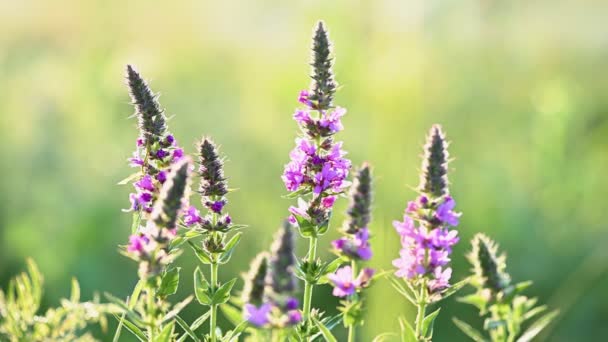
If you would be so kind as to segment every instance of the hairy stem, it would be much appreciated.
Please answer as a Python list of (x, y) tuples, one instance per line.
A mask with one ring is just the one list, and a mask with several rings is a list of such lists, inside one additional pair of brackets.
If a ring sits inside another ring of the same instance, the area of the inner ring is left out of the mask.
[[(217, 305), (211, 305), (210, 322), (210, 334), (212, 342), (216, 342), (216, 338), (217, 316)], [(218, 272), (219, 264), (216, 262), (210, 264), (211, 270), (211, 284), (216, 291), (218, 287)]]
[[(314, 284), (307, 280), (305, 283), (304, 294), (303, 313), (304, 319), (308, 319), (310, 315), (313, 289)], [(314, 263), (316, 256), (317, 242), (318, 238), (315, 236), (309, 238), (308, 261), (310, 264)]]
[(426, 280), (423, 280), (421, 285), (420, 292), (419, 302), (417, 308), (418, 309), (415, 324), (415, 332), (416, 338), (420, 341), (424, 341), (424, 336), (422, 336), (422, 327), (423, 323), (426, 313), (427, 300), (426, 295), (427, 294), (426, 287)]

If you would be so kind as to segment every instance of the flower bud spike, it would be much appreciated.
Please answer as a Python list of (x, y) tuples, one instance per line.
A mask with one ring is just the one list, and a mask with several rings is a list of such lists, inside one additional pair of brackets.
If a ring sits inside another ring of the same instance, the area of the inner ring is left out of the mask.
[(160, 193), (159, 198), (155, 204), (152, 214), (152, 221), (160, 227), (171, 229), (176, 227), (178, 216), (185, 207), (188, 201), (188, 190), (192, 163), (190, 158), (184, 158), (173, 166), (166, 182), (164, 183)]
[(152, 142), (155, 137), (162, 137), (167, 130), (166, 119), (164, 111), (160, 106), (157, 95), (153, 93), (148, 84), (131, 65), (127, 65), (127, 70), (126, 74), (127, 84), (130, 90), (130, 95), (136, 112), (135, 113), (138, 119), (138, 125), (141, 135), (145, 142)]
[(327, 110), (333, 106), (333, 99), (337, 86), (332, 70), (333, 60), (331, 53), (332, 45), (329, 39), (329, 34), (323, 22), (319, 20), (313, 37), (312, 52), (312, 82), (311, 87), (313, 93), (309, 95), (308, 99), (314, 103), (314, 108), (320, 110)]
[(440, 125), (434, 124), (427, 137), (426, 143), (424, 147), (424, 154), (421, 173), (419, 191), (436, 198), (449, 194), (448, 184), (449, 184), (447, 175), (448, 169), (449, 154), (447, 149), (448, 143)]
[(203, 138), (199, 145), (199, 158), (200, 164), (199, 173), (202, 180), (200, 186), (200, 192), (203, 196), (212, 197), (221, 197), (227, 194), (227, 186), (223, 171), (223, 160), (219, 157), (217, 146), (208, 138)]
[(243, 303), (249, 303), (258, 306), (263, 303), (266, 284), (265, 278), (266, 279), (268, 271), (268, 261), (269, 255), (265, 251), (257, 255), (252, 261), (248, 272), (244, 277), (245, 284), (242, 296)]
[(274, 240), (271, 246), (271, 251), (269, 257), (269, 268), (267, 276), (267, 282), (273, 294), (284, 295), (289, 295), (294, 293), (297, 289), (297, 280), (295, 276), (294, 271), (296, 260), (294, 255), (295, 247), (293, 228), (289, 221), (285, 220), (282, 226), (275, 235)]
[(355, 234), (360, 230), (364, 228), (369, 224), (371, 217), (371, 205), (372, 199), (371, 184), (372, 183), (370, 165), (365, 162), (358, 171), (351, 186), (350, 197), (350, 204), (347, 213), (347, 218), (344, 224), (343, 231), (349, 234)]
[(503, 255), (498, 255), (498, 248), (497, 244), (484, 234), (476, 234), (472, 241), (472, 250), (467, 257), (473, 266), (473, 270), (476, 280), (482, 288), (489, 288), (495, 293), (505, 289), (510, 285), (510, 277), (506, 270), (506, 257)]

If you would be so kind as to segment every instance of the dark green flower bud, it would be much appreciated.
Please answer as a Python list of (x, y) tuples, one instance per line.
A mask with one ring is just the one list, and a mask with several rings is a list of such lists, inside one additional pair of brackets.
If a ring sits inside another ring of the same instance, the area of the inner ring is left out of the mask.
[(484, 234), (477, 234), (472, 241), (472, 250), (467, 257), (473, 266), (474, 278), (474, 283), (476, 283), (482, 288), (491, 290), (495, 293), (502, 291), (510, 285), (510, 277), (506, 270), (506, 258), (504, 254), (498, 256), (498, 248), (497, 244)]
[[(207, 197), (221, 197), (227, 194), (227, 186), (223, 171), (223, 161), (219, 156), (217, 146), (208, 138), (204, 138), (199, 145), (199, 158), (200, 164), (199, 173), (202, 180), (200, 186), (200, 194)], [(208, 199), (203, 198), (203, 205), (207, 204)]]
[(190, 179), (191, 167), (192, 163), (190, 158), (184, 158), (172, 166), (171, 171), (166, 181), (162, 187), (158, 199), (155, 203), (151, 216), (154, 223), (159, 227), (171, 229), (176, 227), (178, 216), (182, 210), (188, 203), (188, 191)]
[(436, 124), (431, 127), (424, 149), (424, 154), (421, 173), (419, 190), (424, 193), (432, 197), (437, 198), (449, 194), (448, 183), (449, 185), (447, 174), (448, 170), (449, 154), (447, 148), (449, 145), (441, 128), (441, 126)]
[(145, 143), (152, 143), (164, 135), (167, 129), (165, 114), (158, 101), (158, 95), (154, 94), (147, 83), (131, 65), (127, 65), (127, 72), (126, 76), (132, 102), (135, 107), (135, 114), (138, 120), (138, 125), (142, 138)]
[(268, 253), (264, 252), (260, 252), (252, 261), (248, 272), (244, 277), (245, 284), (242, 295), (243, 303), (249, 303), (258, 306), (263, 303), (266, 284), (265, 280), (267, 276), (268, 266)]
[(313, 37), (312, 52), (312, 76), (311, 93), (308, 98), (313, 104), (313, 108), (320, 110), (326, 110), (332, 107), (333, 99), (337, 86), (332, 70), (333, 60), (331, 53), (331, 43), (329, 39), (329, 34), (321, 20), (318, 24)]
[(269, 259), (269, 267), (266, 281), (270, 288), (273, 294), (282, 295), (289, 295), (294, 293), (297, 288), (297, 280), (294, 274), (296, 260), (294, 254), (295, 245), (293, 227), (286, 219), (284, 223), (275, 235), (271, 248)]
[(349, 234), (356, 234), (361, 229), (367, 227), (371, 218), (371, 204), (372, 200), (371, 181), (372, 183), (370, 166), (365, 162), (358, 171), (353, 182), (350, 193), (350, 204), (347, 213), (347, 219), (344, 224), (343, 231)]

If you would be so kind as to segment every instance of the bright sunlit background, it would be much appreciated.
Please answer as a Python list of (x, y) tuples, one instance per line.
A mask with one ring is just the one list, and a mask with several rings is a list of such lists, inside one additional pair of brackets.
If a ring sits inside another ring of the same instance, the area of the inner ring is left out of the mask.
[[(341, 138), (355, 165), (367, 160), (375, 166), (375, 200), (373, 225), (374, 267), (389, 269), (400, 248), (390, 221), (400, 218), (407, 201), (415, 197), (422, 141), (431, 123), (442, 123), (451, 141), (451, 190), (463, 215), (459, 229), (462, 240), (453, 253), (455, 280), (465, 277), (470, 269), (464, 258), (472, 235), (483, 230), (498, 241), (508, 254), (508, 269), (515, 280), (535, 280), (530, 294), (563, 312), (543, 337), (551, 341), (590, 341), (608, 337), (608, 225), (606, 221), (608, 190), (608, 35), (608, 2), (597, 0), (524, 1), (472, 0), (280, 1), (155, 1), (0, 0), (0, 231), (0, 284), (5, 287), (9, 278), (24, 268), (25, 257), (34, 257), (46, 277), (45, 305), (57, 305), (60, 297), (68, 295), (71, 275), (80, 279), (85, 299), (100, 291), (126, 297), (137, 280), (135, 263), (118, 254), (118, 245), (127, 241), (131, 216), (120, 211), (128, 206), (129, 187), (115, 184), (131, 172), (127, 164), (137, 133), (123, 77), (125, 63), (134, 63), (161, 96), (161, 103), (173, 116), (169, 128), (191, 153), (196, 139), (210, 134), (228, 157), (226, 170), (231, 187), (240, 189), (231, 195), (228, 209), (236, 222), (250, 225), (230, 265), (221, 269), (222, 280), (245, 271), (251, 258), (268, 245), (292, 201), (280, 198), (286, 193), (280, 177), (297, 131), (291, 118), (299, 91), (308, 86), (310, 35), (317, 19), (325, 19), (335, 44), (337, 81), (342, 85), (335, 102), (348, 109)], [(383, 280), (370, 290), (368, 315), (360, 341), (368, 341), (381, 332), (398, 330), (397, 314), (413, 315), (412, 307)], [(449, 299), (436, 322), (436, 341), (466, 341), (450, 320), (454, 315), (482, 326), (473, 308)], [(195, 257), (188, 251), (177, 261), (183, 268), (180, 298), (191, 292)], [(333, 313), (337, 302), (326, 287), (315, 291), (314, 303)], [(340, 226), (347, 201), (338, 203), (333, 226)], [(190, 321), (204, 309), (193, 302), (185, 315)], [(325, 251), (336, 234), (335, 228), (320, 241)], [(101, 339), (110, 341), (112, 334), (96, 334)], [(344, 328), (337, 329), (338, 340), (344, 339)]]

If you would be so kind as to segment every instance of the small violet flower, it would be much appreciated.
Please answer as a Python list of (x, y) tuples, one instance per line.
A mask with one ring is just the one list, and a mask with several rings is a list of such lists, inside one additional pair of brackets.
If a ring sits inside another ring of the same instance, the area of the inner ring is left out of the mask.
[(272, 309), (272, 305), (269, 303), (263, 303), (258, 307), (250, 303), (244, 305), (245, 313), (244, 317), (247, 321), (252, 324), (258, 327), (261, 327), (269, 323), (270, 313)]

